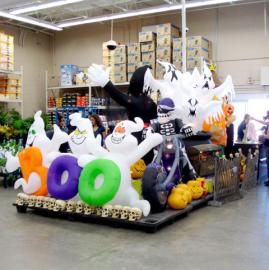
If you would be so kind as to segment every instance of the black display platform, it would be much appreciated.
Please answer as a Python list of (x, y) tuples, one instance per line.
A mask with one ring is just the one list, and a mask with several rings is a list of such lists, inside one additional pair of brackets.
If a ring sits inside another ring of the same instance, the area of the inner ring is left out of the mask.
[(81, 214), (77, 213), (63, 212), (55, 212), (51, 210), (36, 207), (20, 206), (14, 203), (13, 205), (17, 207), (17, 212), (22, 213), (26, 213), (28, 209), (32, 210), (36, 214), (41, 214), (39, 215), (55, 218), (60, 218), (69, 220), (74, 221), (79, 221), (89, 223), (103, 224), (108, 225), (114, 227), (120, 227), (137, 230), (141, 230), (147, 232), (154, 233), (164, 226), (174, 223), (175, 221), (188, 215), (191, 211), (207, 205), (208, 201), (213, 200), (213, 194), (210, 194), (200, 200), (196, 200), (189, 204), (185, 209), (181, 210), (176, 210), (168, 209), (160, 213), (152, 214), (137, 221), (133, 221), (118, 219), (120, 218), (102, 217), (94, 214), (88, 215)]

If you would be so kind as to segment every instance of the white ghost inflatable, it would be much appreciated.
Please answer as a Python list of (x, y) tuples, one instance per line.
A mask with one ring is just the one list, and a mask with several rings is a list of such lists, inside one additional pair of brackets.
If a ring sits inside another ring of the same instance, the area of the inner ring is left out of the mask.
[(191, 74), (188, 72), (181, 74), (180, 71), (175, 70), (175, 67), (170, 63), (158, 61), (165, 69), (164, 80), (162, 81), (158, 81), (158, 87), (163, 98), (169, 97), (174, 101), (176, 109), (176, 117), (182, 119), (182, 121), (188, 125), (192, 126), (194, 133), (202, 130), (204, 120), (213, 119), (211, 118), (217, 119), (223, 114), (221, 97), (228, 96), (232, 98), (234, 95), (234, 89), (231, 76), (228, 76), (223, 84), (216, 88), (213, 81), (211, 72), (205, 63), (204, 66), (204, 70), (201, 75), (196, 67)]
[[(90, 148), (94, 155), (95, 156), (82, 156), (78, 162), (81, 167), (85, 167), (89, 162), (96, 158), (103, 158), (114, 161), (120, 170), (121, 178), (119, 189), (113, 199), (107, 203), (114, 205), (118, 204), (125, 206), (136, 207), (142, 210), (145, 217), (150, 213), (150, 205), (148, 201), (144, 200), (140, 200), (137, 191), (132, 186), (132, 181), (130, 169), (131, 165), (148, 153), (151, 149), (160, 144), (164, 140), (160, 134), (155, 134), (149, 133), (145, 140), (138, 145), (138, 140), (130, 133), (142, 131), (144, 124), (141, 118), (135, 118), (135, 122), (127, 120), (120, 122), (115, 128), (112, 134), (106, 138), (105, 143), (107, 150), (96, 144)], [(97, 180), (102, 181), (102, 179), (97, 179)], [(96, 180), (95, 185), (99, 185), (96, 182)]]
[[(52, 152), (57, 152), (59, 149), (61, 144), (67, 141), (68, 135), (60, 130), (58, 126), (54, 124), (54, 133), (51, 141), (46, 135), (44, 122), (41, 116), (42, 112), (38, 110), (34, 117), (34, 121), (29, 130), (26, 143), (25, 148), (26, 149), (30, 147), (36, 147), (40, 150), (42, 157), (42, 167), (48, 168), (50, 164), (48, 160), (48, 155)], [(16, 181), (14, 187), (16, 189), (22, 186), (24, 193), (31, 194), (37, 191), (41, 186), (41, 180), (38, 174), (32, 171), (28, 179), (21, 178)], [(7, 154), (6, 170), (9, 172), (12, 172), (18, 169), (21, 166), (18, 156), (12, 156), (11, 154)]]

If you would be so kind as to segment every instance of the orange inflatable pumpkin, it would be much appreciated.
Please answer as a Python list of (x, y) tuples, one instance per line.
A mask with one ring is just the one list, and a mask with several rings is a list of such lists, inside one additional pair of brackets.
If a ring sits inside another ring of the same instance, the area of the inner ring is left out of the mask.
[(173, 209), (182, 209), (186, 208), (188, 200), (187, 195), (184, 194), (184, 190), (183, 193), (181, 191), (177, 190), (178, 191), (172, 191), (168, 198), (168, 202), (167, 200), (169, 207), (171, 207)]

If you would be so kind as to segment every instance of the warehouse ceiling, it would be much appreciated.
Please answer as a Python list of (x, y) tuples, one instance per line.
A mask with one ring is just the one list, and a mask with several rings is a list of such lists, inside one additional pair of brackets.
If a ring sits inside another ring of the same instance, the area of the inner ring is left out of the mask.
[[(181, 0), (98, 0), (53, 0), (55, 1), (47, 0), (0, 0), (0, 22), (19, 25), (37, 30), (41, 30), (46, 29), (46, 31), (61, 30), (67, 27), (71, 27), (73, 22), (83, 22), (76, 25), (78, 25), (86, 22), (89, 23), (93, 23), (92, 18), (97, 19), (97, 23), (101, 23), (103, 17), (107, 18), (103, 21), (112, 19), (109, 16), (117, 14), (123, 14), (135, 12), (142, 10), (148, 10), (154, 8), (175, 6), (180, 4)], [(220, 6), (267, 2), (269, 1), (259, 0), (237, 0), (232, 1), (226, 1), (226, 3), (208, 5), (203, 8), (210, 8)], [(43, 9), (31, 11), (21, 9), (44, 6), (44, 4), (50, 4), (56, 2), (61, 2), (59, 6), (49, 7)], [(207, 0), (186, 0), (186, 4), (195, 3), (211, 2)], [(27, 19), (34, 20), (33, 24)], [(45, 24), (48, 24), (47, 29)], [(199, 7), (193, 7), (197, 9)], [(25, 17), (27, 21), (25, 23)]]

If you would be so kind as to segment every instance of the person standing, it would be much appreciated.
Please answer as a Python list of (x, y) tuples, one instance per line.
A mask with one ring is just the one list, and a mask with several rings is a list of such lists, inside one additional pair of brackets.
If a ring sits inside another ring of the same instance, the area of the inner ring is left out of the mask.
[(90, 119), (92, 123), (94, 134), (96, 138), (99, 134), (100, 134), (102, 138), (102, 146), (104, 142), (104, 139), (106, 135), (105, 129), (99, 116), (100, 115), (94, 114), (96, 115), (92, 115), (91, 114)]
[(248, 124), (250, 120), (250, 116), (249, 114), (245, 114), (244, 119), (240, 124), (238, 128), (237, 136), (237, 140), (240, 142), (242, 142), (245, 138), (247, 141), (247, 132)]

